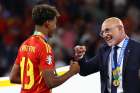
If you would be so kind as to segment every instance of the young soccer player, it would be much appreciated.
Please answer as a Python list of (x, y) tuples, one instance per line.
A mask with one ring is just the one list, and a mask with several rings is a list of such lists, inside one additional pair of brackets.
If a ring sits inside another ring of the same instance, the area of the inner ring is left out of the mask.
[(74, 61), (71, 61), (70, 70), (63, 75), (61, 76), (57, 76), (56, 74), (55, 67), (54, 56), (52, 48), (48, 42), (47, 43), (48, 38), (52, 36), (53, 32), (56, 27), (57, 18), (59, 15), (59, 14), (55, 7), (45, 4), (39, 4), (34, 7), (32, 11), (32, 18), (35, 24), (35, 29), (34, 34), (25, 41), (22, 44), (19, 49), (17, 57), (14, 65), (10, 74), (10, 81), (13, 83), (21, 83), (22, 85), (21, 93), (51, 93), (51, 89), (63, 83), (68, 79), (74, 75), (79, 72), (80, 69), (78, 63)]

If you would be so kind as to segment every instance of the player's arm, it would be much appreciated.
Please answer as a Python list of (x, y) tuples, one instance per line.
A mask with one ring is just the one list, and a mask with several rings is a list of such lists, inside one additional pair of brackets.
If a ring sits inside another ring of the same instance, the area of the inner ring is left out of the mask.
[(14, 64), (14, 65), (11, 71), (10, 76), (10, 81), (11, 83), (15, 83), (20, 84), (21, 83), (20, 76), (20, 66), (18, 64)]
[(55, 87), (58, 86), (63, 83), (68, 79), (80, 71), (80, 69), (79, 64), (74, 61), (71, 61), (70, 70), (63, 75), (61, 76), (57, 76), (55, 72), (56, 72), (55, 69), (54, 60), (54, 56), (51, 48), (49, 45), (46, 47), (41, 46), (41, 48), (38, 48), (38, 54), (37, 52), (39, 59), (40, 57), (40, 66), (42, 73), (42, 75), (45, 81), (47, 87), (50, 88), (50, 89)]
[(74, 75), (79, 72), (80, 68), (78, 63), (73, 61), (71, 61), (70, 70), (63, 75), (61, 76), (57, 76), (55, 72), (55, 69), (45, 69), (43, 72), (43, 76), (45, 80), (46, 84), (48, 87), (49, 89), (50, 87), (50, 89), (58, 86), (65, 82), (65, 81)]

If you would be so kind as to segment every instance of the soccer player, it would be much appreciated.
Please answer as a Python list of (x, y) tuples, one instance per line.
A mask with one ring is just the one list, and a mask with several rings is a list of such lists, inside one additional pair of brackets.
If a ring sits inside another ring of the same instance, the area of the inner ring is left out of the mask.
[(47, 40), (48, 40), (48, 38), (52, 36), (53, 32), (56, 27), (57, 18), (59, 15), (59, 14), (55, 7), (45, 4), (39, 4), (34, 7), (32, 11), (32, 18), (35, 24), (35, 30), (34, 34), (30, 37), (24, 42), (22, 44), (19, 49), (17, 57), (15, 61), (15, 63), (10, 74), (10, 81), (13, 83), (17, 83), (22, 84), (22, 86), (21, 93), (51, 93), (51, 89), (63, 83), (68, 79), (74, 75), (79, 72), (80, 69), (78, 63), (74, 61), (71, 61), (70, 70), (63, 75), (61, 76), (57, 76), (56, 73), (55, 68), (54, 55), (52, 49)]

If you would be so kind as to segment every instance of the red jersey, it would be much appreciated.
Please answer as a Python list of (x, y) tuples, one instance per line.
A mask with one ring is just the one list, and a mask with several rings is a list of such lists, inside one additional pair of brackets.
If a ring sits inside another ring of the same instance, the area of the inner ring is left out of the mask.
[(51, 93), (51, 90), (49, 89), (48, 88), (43, 77), (42, 76), (42, 70), (49, 69), (54, 69), (55, 65), (54, 61), (54, 57), (51, 46), (45, 42), (44, 38), (39, 35), (33, 35), (23, 43), (20, 47), (18, 51), (18, 54), (16, 60), (16, 64), (18, 64), (20, 65), (21, 73), (21, 82), (22, 86), (21, 93)]

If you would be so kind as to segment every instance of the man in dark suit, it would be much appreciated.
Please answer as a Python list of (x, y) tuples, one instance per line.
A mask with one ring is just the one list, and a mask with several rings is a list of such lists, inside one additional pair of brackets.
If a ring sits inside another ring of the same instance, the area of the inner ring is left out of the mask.
[(132, 40), (126, 35), (122, 21), (119, 18), (113, 17), (109, 18), (107, 18), (103, 23), (101, 29), (100, 36), (105, 40), (107, 44), (102, 46), (99, 50), (95, 57), (94, 57), (90, 59), (86, 59), (85, 54), (86, 50), (85, 46), (77, 46), (74, 48), (75, 52), (75, 60), (77, 60), (79, 61), (80, 69), (80, 75), (84, 76), (89, 75), (96, 72), (100, 71), (101, 81), (101, 93), (140, 93), (140, 48), (140, 44)]

